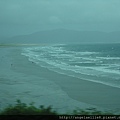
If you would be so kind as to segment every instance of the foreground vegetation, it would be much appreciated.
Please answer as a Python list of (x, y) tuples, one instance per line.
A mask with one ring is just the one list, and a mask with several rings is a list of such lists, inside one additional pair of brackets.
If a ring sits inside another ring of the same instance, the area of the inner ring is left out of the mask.
[[(58, 112), (53, 110), (50, 106), (46, 108), (43, 106), (38, 107), (40, 108), (35, 107), (33, 103), (31, 103), (28, 105), (24, 103), (23, 103), (19, 100), (17, 100), (15, 105), (10, 105), (4, 109), (5, 110), (0, 111), (0, 115), (60, 115)], [(99, 111), (94, 108), (88, 108), (90, 109), (83, 110), (79, 109), (75, 110), (71, 113), (66, 113), (63, 115), (113, 115), (112, 113)]]

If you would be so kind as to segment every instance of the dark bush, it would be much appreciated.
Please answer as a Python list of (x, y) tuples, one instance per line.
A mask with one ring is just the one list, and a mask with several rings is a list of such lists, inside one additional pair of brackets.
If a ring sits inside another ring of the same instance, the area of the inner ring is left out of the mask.
[(0, 112), (0, 115), (56, 115), (57, 114), (55, 110), (54, 112), (50, 106), (46, 108), (44, 106), (40, 106), (40, 108), (35, 107), (33, 104), (34, 103), (31, 103), (28, 105), (24, 103), (23, 103), (19, 100), (17, 100), (17, 104), (13, 105), (15, 106), (11, 105), (10, 105), (6, 108)]
[[(14, 105), (10, 105), (0, 112), (0, 115), (61, 115), (57, 112), (52, 110), (54, 109), (51, 108), (51, 106), (47, 107), (42, 106), (42, 105), (38, 108), (34, 106), (34, 103), (30, 103), (28, 106), (26, 103), (23, 103), (19, 100), (15, 101), (18, 102)], [(100, 111), (95, 108), (89, 108), (87, 109), (83, 110), (81, 109), (72, 110), (74, 111), (71, 113), (66, 113), (63, 115), (114, 115), (110, 112), (104, 112)]]

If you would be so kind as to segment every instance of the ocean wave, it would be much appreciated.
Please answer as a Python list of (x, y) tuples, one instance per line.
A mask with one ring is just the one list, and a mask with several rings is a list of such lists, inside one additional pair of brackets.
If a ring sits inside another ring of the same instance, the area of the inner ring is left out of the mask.
[[(103, 83), (112, 85), (113, 84), (117, 86), (119, 86), (120, 84), (120, 71), (119, 67), (120, 67), (119, 61), (117, 61), (117, 63), (112, 62), (111, 64), (108, 60), (115, 60), (119, 60), (119, 57), (103, 57), (101, 52), (81, 51), (73, 51), (67, 50), (65, 49), (65, 45), (55, 46), (57, 45), (53, 45), (48, 46), (35, 47), (23, 48), (22, 55), (29, 57), (29, 60), (35, 62), (35, 63), (54, 71), (62, 73), (66, 73), (67, 75), (71, 75), (75, 77), (79, 77), (83, 76), (84, 79), (90, 79), (91, 81)], [(117, 85), (116, 83), (117, 80)]]

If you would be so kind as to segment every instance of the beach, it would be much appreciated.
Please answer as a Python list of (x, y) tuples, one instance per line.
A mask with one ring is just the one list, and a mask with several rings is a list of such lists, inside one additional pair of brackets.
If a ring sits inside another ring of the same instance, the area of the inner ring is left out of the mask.
[(18, 99), (19, 99), (23, 102), (28, 103), (35, 102), (35, 106), (43, 105), (46, 106), (51, 106), (58, 111), (63, 112), (70, 111), (77, 108), (84, 109), (92, 107), (92, 108), (96, 108), (102, 110), (106, 110), (117, 111), (120, 107), (120, 88), (113, 87), (102, 84), (89, 81), (70, 76), (69, 76), (55, 72), (43, 67), (36, 65), (37, 64), (28, 60), (28, 57), (21, 55), (21, 51), (22, 47), (20, 46), (18, 47), (1, 47), (0, 50), (0, 104), (0, 108), (3, 108), (9, 104), (14, 104), (17, 98)]

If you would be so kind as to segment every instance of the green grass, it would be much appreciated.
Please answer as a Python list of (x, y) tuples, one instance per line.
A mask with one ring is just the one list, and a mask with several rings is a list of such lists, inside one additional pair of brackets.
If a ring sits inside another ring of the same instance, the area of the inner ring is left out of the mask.
[[(34, 106), (34, 103), (30, 103), (28, 106), (26, 103), (23, 103), (19, 100), (17, 100), (15, 105), (10, 105), (1, 111), (0, 110), (0, 115), (61, 115), (56, 111), (55, 111), (50, 107), (52, 106), (47, 107), (41, 106), (38, 108)], [(96, 110), (98, 109), (93, 108), (89, 108), (84, 110), (80, 109), (77, 109), (72, 111), (72, 113), (64, 113), (64, 115), (113, 115), (113, 114), (109, 112), (104, 112)]]

